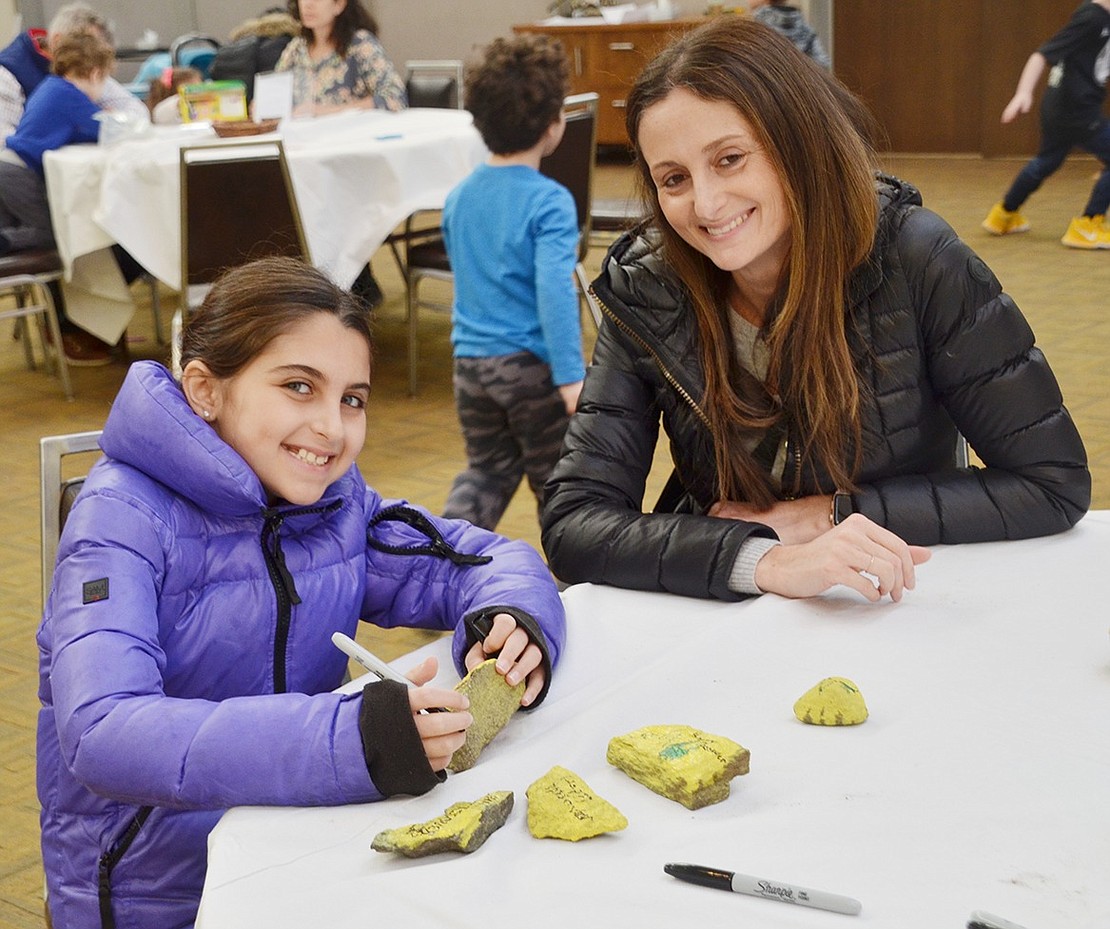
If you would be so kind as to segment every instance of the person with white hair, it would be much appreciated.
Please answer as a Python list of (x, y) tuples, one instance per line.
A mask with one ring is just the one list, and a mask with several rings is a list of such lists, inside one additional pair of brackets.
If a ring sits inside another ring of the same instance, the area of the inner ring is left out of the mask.
[[(60, 8), (51, 21), (47, 30), (31, 29), (21, 33), (0, 52), (0, 140), (6, 139), (15, 129), (22, 117), (27, 99), (51, 70), (50, 49), (61, 37), (89, 32), (114, 47), (114, 37), (110, 24), (103, 16), (84, 3), (72, 3)], [(104, 110), (123, 113), (138, 119), (148, 119), (146, 105), (112, 77), (108, 77), (100, 103)]]

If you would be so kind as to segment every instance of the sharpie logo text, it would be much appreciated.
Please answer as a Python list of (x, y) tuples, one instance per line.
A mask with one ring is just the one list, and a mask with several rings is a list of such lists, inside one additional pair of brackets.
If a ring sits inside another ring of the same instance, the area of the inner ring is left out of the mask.
[(757, 885), (758, 892), (762, 895), (778, 898), (790, 902), (796, 902), (793, 889), (772, 883), (764, 880), (760, 880)]

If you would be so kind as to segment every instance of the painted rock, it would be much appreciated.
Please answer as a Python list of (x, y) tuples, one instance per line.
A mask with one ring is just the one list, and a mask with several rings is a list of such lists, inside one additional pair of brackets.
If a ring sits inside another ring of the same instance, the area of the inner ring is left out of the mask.
[(691, 809), (697, 809), (726, 799), (729, 795), (731, 778), (749, 772), (749, 751), (732, 740), (683, 725), (660, 725), (645, 727), (610, 740), (606, 760), (646, 787)]
[(467, 770), (475, 764), (481, 752), (505, 725), (520, 706), (520, 701), (526, 686), (523, 680), (515, 686), (508, 685), (503, 675), (496, 673), (496, 659), (490, 659), (473, 668), (456, 686), (454, 690), (467, 694), (470, 700), (470, 711), (474, 720), (468, 730), (464, 745), (453, 754), (448, 770), (456, 773)]
[(380, 832), (373, 839), (371, 846), (374, 851), (398, 853), (406, 857), (415, 858), (448, 851), (467, 854), (479, 848), (489, 836), (504, 824), (513, 806), (514, 799), (512, 791), (494, 791), (474, 801), (453, 804), (440, 816), (429, 821)]
[(628, 821), (614, 806), (595, 794), (577, 774), (560, 766), (555, 766), (545, 775), (530, 785), (526, 792), (528, 803), (527, 819), (530, 832), (535, 838), (552, 838), (575, 841), (625, 829)]
[(848, 679), (839, 677), (830, 677), (822, 680), (799, 698), (794, 705), (794, 714), (802, 722), (815, 725), (836, 726), (856, 725), (868, 719), (868, 711), (862, 695), (856, 685)]

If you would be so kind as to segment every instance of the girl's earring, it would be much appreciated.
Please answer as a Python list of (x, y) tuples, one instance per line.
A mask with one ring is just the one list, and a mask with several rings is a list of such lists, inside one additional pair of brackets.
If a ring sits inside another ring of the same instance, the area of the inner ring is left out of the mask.
[(211, 420), (211, 411), (207, 410), (204, 410), (202, 416), (207, 420)]

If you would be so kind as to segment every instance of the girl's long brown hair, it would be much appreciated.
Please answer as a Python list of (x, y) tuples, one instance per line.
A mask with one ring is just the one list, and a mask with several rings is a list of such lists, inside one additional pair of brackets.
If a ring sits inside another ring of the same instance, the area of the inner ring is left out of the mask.
[[(847, 280), (870, 253), (876, 232), (877, 214), (870, 116), (850, 92), (771, 29), (746, 17), (725, 16), (685, 35), (654, 59), (641, 74), (627, 100), (627, 129), (635, 150), (642, 193), (662, 234), (664, 257), (689, 291), (697, 325), (706, 385), (703, 407), (713, 433), (720, 497), (768, 507), (777, 496), (766, 474), (741, 444), (744, 430), (768, 428), (784, 418), (793, 436), (800, 436), (804, 468), (822, 467), (839, 488), (851, 488), (861, 455), (860, 388), (846, 334)], [(650, 172), (637, 143), (640, 122), (646, 110), (680, 86), (704, 100), (729, 102), (749, 123), (780, 178), (790, 217), (790, 248), (764, 330), (771, 358), (765, 386), (739, 371), (731, 347), (727, 296), (730, 276), (684, 242), (664, 218)]]

